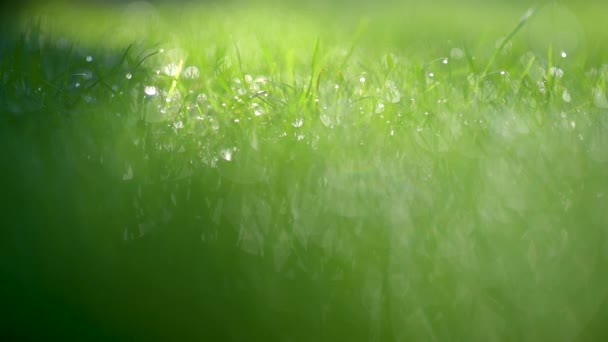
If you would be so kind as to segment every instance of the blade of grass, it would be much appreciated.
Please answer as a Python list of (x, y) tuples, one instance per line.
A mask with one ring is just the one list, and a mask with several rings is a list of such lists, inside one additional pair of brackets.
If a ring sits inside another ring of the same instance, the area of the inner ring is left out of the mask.
[(501, 53), (504, 48), (512, 39), (525, 25), (534, 13), (534, 8), (530, 8), (524, 15), (520, 20), (518, 24), (507, 36), (501, 43), (497, 49), (494, 52), (487, 64), (485, 68), (480, 76), (480, 80), (483, 80), (487, 75), (490, 69), (493, 65), (498, 55)]

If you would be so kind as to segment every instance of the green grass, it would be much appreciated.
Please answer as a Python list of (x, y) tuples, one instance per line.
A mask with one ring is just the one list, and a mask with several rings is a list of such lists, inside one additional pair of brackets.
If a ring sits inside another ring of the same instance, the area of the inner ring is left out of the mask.
[(595, 341), (607, 336), (602, 324), (608, 315), (606, 300), (608, 161), (608, 33), (603, 29), (602, 5), (584, 6), (540, 5), (532, 12), (520, 4), (471, 5), (415, 4), (361, 7), (237, 5), (103, 7), (49, 5), (26, 9), (0, 47), (0, 126), (4, 235), (0, 243), (0, 269), (11, 314), (6, 334), (23, 338), (68, 337), (89, 340), (155, 340), (180, 339), (308, 341), (312, 340), (433, 341)]

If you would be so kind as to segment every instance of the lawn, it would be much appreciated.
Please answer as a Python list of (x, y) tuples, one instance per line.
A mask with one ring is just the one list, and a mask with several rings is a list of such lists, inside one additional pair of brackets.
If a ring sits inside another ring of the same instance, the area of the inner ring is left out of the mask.
[(0, 274), (4, 318), (1, 334), (13, 340), (65, 339), (69, 340), (352, 341), (596, 341), (607, 339), (608, 237), (608, 35), (603, 2), (540, 3), (533, 7), (523, 1), (402, 2), (392, 1), (371, 4), (343, 1), (331, 3), (242, 2), (73, 4), (61, 2), (23, 7), (4, 21), (0, 42), (0, 175), (1, 199)]

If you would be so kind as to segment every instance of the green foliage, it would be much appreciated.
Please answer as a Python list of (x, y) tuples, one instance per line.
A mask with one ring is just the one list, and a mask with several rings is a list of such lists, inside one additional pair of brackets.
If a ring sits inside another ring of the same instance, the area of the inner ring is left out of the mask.
[[(223, 340), (462, 340), (598, 340), (604, 331), (608, 215), (603, 205), (608, 192), (608, 124), (606, 32), (596, 29), (597, 14), (549, 4), (517, 22), (525, 7), (501, 5), (468, 7), (396, 6), (363, 15), (354, 8), (329, 7), (330, 12), (315, 14), (279, 7), (236, 5), (155, 8), (138, 3), (122, 8), (45, 7), (31, 12), (41, 20), (23, 22), (20, 35), (2, 39), (0, 71), (0, 136), (5, 237), (0, 242), (0, 269), (13, 313), (7, 333), (21, 338), (66, 337), (130, 340), (204, 339)], [(558, 34), (546, 36), (555, 12), (562, 18), (581, 17)], [(24, 330), (34, 320), (40, 329)], [(544, 36), (552, 44), (540, 46)]]

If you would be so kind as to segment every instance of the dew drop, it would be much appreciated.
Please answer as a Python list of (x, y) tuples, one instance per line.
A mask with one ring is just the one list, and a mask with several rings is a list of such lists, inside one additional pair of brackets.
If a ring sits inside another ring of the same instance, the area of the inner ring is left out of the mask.
[(86, 59), (87, 62), (89, 63), (93, 61), (93, 57), (91, 56), (87, 56)]
[(232, 159), (232, 155), (233, 151), (230, 149), (223, 149), (220, 154), (223, 159), (227, 161), (231, 161)]
[(293, 123), (292, 121), (292, 126), (296, 128), (302, 127), (303, 123), (303, 119), (300, 118), (296, 119)]
[(167, 65), (166, 65), (163, 70), (165, 74), (171, 77), (173, 77), (177, 75), (179, 71), (179, 67), (175, 63), (171, 63)]
[(564, 74), (563, 70), (559, 68), (553, 67), (551, 67), (550, 70), (550, 74), (554, 77), (558, 78), (562, 78)]
[(449, 62), (447, 58), (443, 59), (443, 64), (447, 65)]
[(187, 79), (195, 79), (199, 78), (200, 74), (200, 73), (199, 69), (195, 66), (190, 66), (186, 68), (184, 72), (184, 77)]
[(366, 81), (365, 77), (361, 77), (359, 81), (361, 82), (359, 83), (365, 83)]
[(127, 80), (128, 78), (128, 80), (132, 79), (132, 74), (131, 73), (127, 73), (125, 76)]
[(464, 54), (463, 50), (459, 48), (452, 48), (450, 52), (450, 57), (454, 59), (459, 59), (463, 58)]
[(155, 96), (157, 94), (157, 90), (155, 86), (146, 86), (144, 89), (145, 94), (149, 96)]
[(563, 58), (567, 58), (567, 53), (564, 51), (561, 52), (561, 57)]
[(571, 101), (571, 96), (568, 91), (569, 90), (564, 90), (562, 96), (562, 100), (567, 103), (570, 103)]

